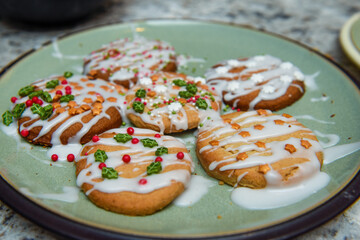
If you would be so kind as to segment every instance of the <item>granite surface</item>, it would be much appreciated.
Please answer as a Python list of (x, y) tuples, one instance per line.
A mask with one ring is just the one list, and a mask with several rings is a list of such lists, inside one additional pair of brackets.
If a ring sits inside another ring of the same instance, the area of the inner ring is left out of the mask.
[[(135, 19), (156, 18), (192, 18), (204, 20), (214, 20), (233, 23), (245, 24), (289, 37), (316, 49), (330, 56), (360, 81), (360, 71), (346, 57), (341, 49), (338, 38), (341, 27), (353, 14), (360, 11), (360, 1), (356, 0), (275, 0), (271, 1), (263, 0), (222, 1), (210, 0), (175, 0), (171, 1), (159, 0), (114, 0), (94, 14), (82, 20), (63, 26), (37, 26), (13, 22), (0, 18), (0, 68), (4, 67), (7, 63), (26, 51), (41, 44), (50, 39), (68, 32), (99, 24), (130, 21)], [(337, 217), (320, 227), (296, 238), (298, 239), (360, 239), (360, 203), (359, 201)], [(55, 235), (30, 222), (19, 215), (0, 202), (0, 239), (10, 240), (17, 239), (58, 239)]]

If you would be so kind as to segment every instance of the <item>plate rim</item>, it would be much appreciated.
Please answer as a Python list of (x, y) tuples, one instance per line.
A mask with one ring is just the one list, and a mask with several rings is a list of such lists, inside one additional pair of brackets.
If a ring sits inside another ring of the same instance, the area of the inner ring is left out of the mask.
[[(356, 188), (360, 183), (360, 170), (333, 196), (314, 208), (284, 222), (278, 223), (271, 226), (246, 232), (236, 233), (232, 233), (225, 235), (212, 234), (208, 236), (205, 234), (189, 236), (174, 236), (171, 238), (204, 239), (209, 239), (221, 237), (225, 239), (266, 239), (275, 237), (288, 238), (294, 237), (309, 231), (321, 225), (335, 217), (353, 204), (360, 196), (360, 191)], [(0, 194), (0, 200), (15, 211), (36, 224), (54, 233), (67, 237), (79, 239), (87, 238), (104, 237), (115, 239), (125, 238), (132, 239), (160, 239), (169, 238), (167, 234), (162, 234), (155, 235), (151, 234), (143, 235), (120, 232), (115, 232), (110, 230), (92, 226), (67, 218), (49, 210), (22, 194), (5, 179), (0, 172), (0, 191), (7, 194)], [(322, 53), (318, 50), (288, 37), (259, 28), (244, 24), (231, 23), (217, 20), (206, 20), (190, 18), (147, 18), (125, 21), (117, 21), (89, 26), (67, 32), (58, 36), (57, 39), (61, 40), (76, 34), (108, 26), (139, 23), (145, 23), (148, 21), (167, 21), (169, 22), (184, 21), (207, 24), (212, 24), (237, 27), (250, 30), (275, 37), (295, 44), (315, 54), (332, 65), (337, 70), (346, 75), (349, 80), (356, 85), (358, 92), (360, 89), (360, 81), (351, 74), (329, 56)], [(53, 42), (49, 40), (41, 44), (40, 47), (30, 49), (20, 55), (0, 69), (0, 80), (5, 73), (25, 58), (41, 49), (41, 48), (49, 45)], [(328, 211), (328, 208), (337, 209), (334, 211)], [(36, 217), (41, 214), (41, 219)]]
[(355, 22), (360, 21), (360, 12), (355, 14), (351, 17), (345, 23), (342, 27), (340, 32), (340, 36), (339, 41), (340, 39), (340, 44), (347, 57), (359, 68), (360, 68), (360, 52), (354, 44), (353, 39), (352, 41), (351, 31), (352, 27)]

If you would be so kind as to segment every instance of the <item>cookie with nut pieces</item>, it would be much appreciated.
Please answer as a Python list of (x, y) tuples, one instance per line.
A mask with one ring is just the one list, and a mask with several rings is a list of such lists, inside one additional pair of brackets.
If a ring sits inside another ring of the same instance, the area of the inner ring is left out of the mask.
[(297, 182), (308, 178), (320, 170), (323, 160), (323, 150), (316, 137), (312, 131), (301, 124), (293, 117), (287, 114), (277, 115), (268, 110), (256, 110), (258, 111), (238, 112), (222, 115), (220, 119), (203, 126), (199, 131), (196, 143), (196, 154), (207, 174), (228, 184), (235, 187), (263, 188), (267, 186), (280, 186)]

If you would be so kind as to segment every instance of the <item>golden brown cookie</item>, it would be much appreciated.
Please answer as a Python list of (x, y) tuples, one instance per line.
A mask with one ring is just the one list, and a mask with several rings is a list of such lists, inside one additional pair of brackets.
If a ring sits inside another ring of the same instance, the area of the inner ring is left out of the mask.
[(19, 91), (20, 98), (16, 100), (12, 108), (12, 113), (16, 112), (13, 117), (17, 120), (20, 135), (33, 144), (48, 146), (72, 143), (78, 143), (83, 144), (91, 140), (94, 135), (101, 133), (109, 129), (121, 126), (122, 122), (121, 114), (118, 102), (120, 97), (127, 91), (122, 87), (100, 80), (91, 81), (85, 76), (55, 76), (48, 79), (38, 81), (30, 85), (23, 88)]
[(196, 153), (204, 169), (209, 175), (235, 187), (263, 188), (267, 186), (281, 186), (285, 184), (290, 184), (304, 179), (319, 171), (323, 161), (323, 155), (322, 148), (313, 132), (305, 127), (289, 114), (277, 115), (268, 110), (256, 110), (258, 111), (240, 112), (236, 112), (224, 115), (219, 120), (200, 128), (196, 144)]
[(279, 59), (269, 55), (240, 59), (234, 59), (221, 62), (209, 69), (205, 75), (209, 85), (213, 86), (222, 94), (224, 103), (231, 107), (244, 111), (256, 109), (267, 109), (276, 111), (286, 107), (292, 104), (302, 97), (305, 91), (304, 76), (300, 70), (290, 62), (283, 62)]
[(93, 79), (98, 78), (103, 79), (128, 88), (133, 86), (137, 81), (139, 77), (149, 76), (154, 73), (161, 71), (175, 72), (177, 68), (176, 59), (176, 54), (173, 47), (164, 41), (156, 40), (149, 40), (139, 36), (132, 40), (128, 38), (122, 39), (112, 42), (93, 52), (84, 59), (84, 73)]
[(125, 97), (127, 108), (125, 111), (126, 115), (135, 126), (143, 128), (147, 128), (166, 133), (181, 132), (190, 129), (196, 128), (204, 119), (219, 115), (220, 105), (220, 99), (205, 83), (203, 78), (195, 78), (187, 76), (183, 74), (175, 73), (167, 73), (163, 72), (152, 75), (151, 78), (141, 78), (136, 86), (130, 89)]
[(184, 144), (175, 138), (170, 136), (164, 136), (152, 130), (128, 127), (128, 128), (114, 129), (99, 135), (99, 139), (96, 143), (90, 142), (84, 146), (76, 162), (77, 185), (84, 191), (89, 199), (99, 207), (118, 213), (129, 215), (149, 215), (164, 208), (183, 192), (190, 179), (193, 165), (190, 155)]

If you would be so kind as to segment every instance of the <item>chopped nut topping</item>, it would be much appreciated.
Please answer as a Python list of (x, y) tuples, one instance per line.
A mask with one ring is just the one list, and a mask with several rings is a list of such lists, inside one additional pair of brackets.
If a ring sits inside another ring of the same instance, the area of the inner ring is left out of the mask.
[(147, 96), (152, 97), (156, 96), (156, 92), (154, 91), (149, 91), (148, 93), (147, 91)]
[(285, 147), (285, 151), (286, 149), (289, 153), (293, 153), (296, 152), (296, 148), (291, 144), (286, 144)]
[(60, 101), (60, 99), (62, 95), (60, 95), (56, 94), (53, 98), (53, 102), (57, 102), (59, 99)]
[(96, 103), (97, 102), (103, 103), (105, 101), (103, 97), (101, 95), (97, 95)]
[(80, 84), (77, 82), (69, 82), (69, 85), (74, 86), (78, 86)]
[(84, 110), (86, 111), (91, 109), (91, 107), (90, 106), (86, 104), (82, 104), (80, 107)]
[(185, 104), (187, 103), (186, 99), (182, 98), (178, 99), (178, 100), (180, 103)]
[(215, 140), (213, 140), (208, 143), (212, 146), (218, 146), (219, 145), (219, 141)]
[(89, 91), (88, 94), (91, 95), (95, 95), (97, 93), (94, 91)]
[(77, 104), (75, 101), (74, 101), (69, 101), (67, 105), (68, 106), (71, 108), (72, 108), (78, 105)]
[(259, 172), (265, 174), (269, 171), (271, 170), (271, 169), (268, 164), (263, 164), (265, 165), (260, 165), (258, 171)]
[(281, 115), (287, 118), (292, 118), (292, 116), (288, 114), (284, 113)]
[(60, 114), (66, 111), (66, 109), (62, 107), (58, 107), (60, 108), (56, 108), (55, 112)]
[(83, 87), (81, 86), (75, 86), (74, 89), (79, 91), (83, 89)]
[(89, 104), (93, 102), (91, 98), (85, 98), (84, 97), (83, 102), (88, 103), (89, 103)]
[(62, 85), (58, 85), (53, 89), (57, 90), (61, 90), (65, 87)]
[(158, 75), (154, 75), (150, 77), (154, 83), (155, 82), (158, 80), (159, 76)]
[(93, 69), (91, 70), (90, 70), (88, 74), (92, 76), (98, 75), (97, 74), (97, 70)]
[(58, 78), (58, 79), (60, 82), (66, 80), (66, 78), (62, 76), (61, 76), (59, 77)]
[(261, 148), (266, 148), (266, 144), (263, 142), (259, 141), (254, 144)]
[(226, 123), (231, 123), (232, 120), (227, 118), (228, 119), (224, 119), (222, 120)]
[(76, 115), (76, 108), (69, 108), (68, 111), (69, 115)]
[(261, 130), (265, 127), (263, 125), (259, 124), (255, 125), (254, 128), (258, 130)]
[(61, 104), (59, 102), (55, 102), (53, 103), (52, 104), (53, 108), (55, 109), (61, 107)]
[(262, 109), (258, 109), (257, 111), (258, 115), (265, 115), (265, 117), (268, 113), (266, 110)]
[(251, 134), (247, 131), (242, 131), (237, 135), (241, 135), (243, 137), (249, 137), (250, 135)]
[(239, 125), (235, 123), (234, 123), (230, 125), (232, 126), (231, 127), (236, 130), (240, 129), (241, 128), (240, 125)]
[(113, 97), (110, 97), (106, 99), (107, 101), (112, 102), (117, 102), (117, 98)]
[(102, 103), (96, 102), (93, 104), (94, 109), (95, 108), (102, 109), (103, 108)]
[(102, 111), (102, 110), (98, 108), (94, 108), (91, 110), (93, 115), (99, 115)]
[(109, 92), (110, 90), (110, 88), (108, 86), (104, 85), (100, 86), (100, 88), (102, 88), (104, 90)]
[(285, 122), (281, 120), (274, 120), (275, 124), (278, 125), (283, 125)]
[(312, 145), (309, 141), (305, 140), (301, 140), (301, 146), (302, 146), (307, 149), (311, 147)]
[(89, 81), (88, 80), (87, 78), (81, 78), (80, 81), (85, 82)]
[(219, 181), (218, 184), (220, 185), (224, 185), (224, 182), (223, 181)]
[(84, 112), (85, 110), (79, 107), (74, 109), (76, 109), (76, 114), (80, 114)]
[(242, 160), (242, 161), (246, 159), (247, 157), (248, 159), (248, 155), (244, 152), (240, 153), (236, 156), (237, 161), (238, 160)]

